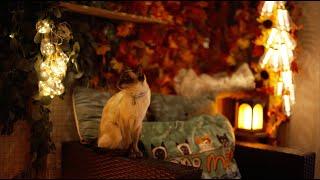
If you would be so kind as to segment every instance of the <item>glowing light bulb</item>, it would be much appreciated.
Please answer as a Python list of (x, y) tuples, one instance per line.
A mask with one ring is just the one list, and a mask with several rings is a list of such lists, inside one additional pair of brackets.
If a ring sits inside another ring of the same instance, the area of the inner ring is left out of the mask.
[(282, 40), (283, 43), (286, 44), (287, 47), (292, 50), (296, 47), (296, 43), (294, 39), (291, 37), (289, 33), (285, 31), (281, 31), (280, 36)]
[(276, 22), (278, 27), (282, 30), (289, 31), (290, 29), (289, 17), (288, 12), (286, 9), (278, 9), (277, 12), (277, 22)]
[(45, 34), (50, 32), (51, 30), (51, 26), (48, 20), (44, 19), (45, 20), (41, 20), (37, 22), (36, 27), (37, 31), (42, 34)]
[(279, 68), (279, 57), (280, 59), (279, 54), (279, 50), (274, 50), (274, 51), (273, 55), (271, 59), (272, 59), (271, 64), (274, 71), (277, 72)]
[(289, 57), (290, 59), (288, 52), (289, 51), (286, 45), (284, 44), (282, 44), (280, 50), (280, 54), (282, 61), (281, 60), (282, 64), (282, 69), (286, 71), (289, 70), (290, 70), (290, 61)]
[(270, 47), (275, 45), (277, 40), (276, 38), (278, 38), (278, 30), (276, 28), (272, 28), (270, 33), (269, 36), (269, 37), (266, 43), (266, 47)]
[(271, 16), (274, 8), (276, 4), (276, 1), (265, 1), (262, 8), (261, 12), (261, 16)]
[(51, 94), (51, 90), (48, 86), (46, 82), (48, 81), (39, 81), (39, 85), (38, 83), (39, 87), (39, 92), (40, 96), (49, 96)]
[(282, 78), (283, 83), (285, 88), (291, 87), (290, 86), (292, 83), (292, 71), (288, 70), (290, 71), (287, 71), (281, 72)]
[(55, 54), (55, 46), (51, 43), (49, 39), (45, 38), (43, 39), (42, 39), (41, 43), (40, 50), (42, 54), (42, 55), (47, 56), (49, 56), (53, 54), (54, 52)]
[(291, 112), (290, 98), (289, 95), (285, 95), (283, 96), (284, 110), (286, 115), (289, 116), (290, 116)]
[(267, 50), (261, 58), (261, 67), (264, 68), (265, 66), (270, 60), (274, 53), (274, 50), (271, 48), (267, 49)]
[(68, 63), (69, 59), (69, 58), (62, 50), (58, 49), (56, 57), (58, 61), (63, 61), (64, 63)]
[(46, 71), (42, 71), (44, 72), (40, 72), (40, 79), (41, 81), (45, 81), (48, 80), (49, 76), (48, 72)]
[(277, 96), (281, 96), (283, 91), (283, 82), (278, 82), (277, 85), (277, 94), (276, 92)]
[(290, 96), (290, 100), (291, 104), (295, 104), (295, 94), (294, 91), (295, 93), (294, 86), (292, 83), (289, 88)]

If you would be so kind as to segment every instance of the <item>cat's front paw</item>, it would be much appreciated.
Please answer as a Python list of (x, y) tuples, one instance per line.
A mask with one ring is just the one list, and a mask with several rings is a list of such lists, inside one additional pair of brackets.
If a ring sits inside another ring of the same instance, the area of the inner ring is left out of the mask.
[(131, 151), (129, 154), (129, 158), (135, 159), (136, 158), (142, 158), (143, 157), (143, 153), (140, 151)]

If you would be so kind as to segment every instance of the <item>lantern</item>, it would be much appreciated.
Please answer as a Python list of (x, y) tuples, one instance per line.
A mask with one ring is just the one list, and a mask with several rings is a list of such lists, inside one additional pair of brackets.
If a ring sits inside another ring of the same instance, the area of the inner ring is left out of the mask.
[(237, 129), (251, 131), (258, 131), (263, 130), (264, 117), (263, 106), (262, 104), (258, 103), (253, 103), (241, 102), (240, 105), (237, 106), (236, 114), (237, 120)]

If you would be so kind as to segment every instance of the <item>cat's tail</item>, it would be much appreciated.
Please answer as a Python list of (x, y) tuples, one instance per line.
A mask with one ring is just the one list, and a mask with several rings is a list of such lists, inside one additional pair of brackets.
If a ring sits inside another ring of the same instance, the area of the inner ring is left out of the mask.
[(122, 137), (120, 129), (116, 126), (113, 126), (107, 129), (109, 130), (106, 132), (102, 132), (100, 137), (98, 139), (98, 147), (103, 148), (114, 149), (118, 149), (121, 145)]

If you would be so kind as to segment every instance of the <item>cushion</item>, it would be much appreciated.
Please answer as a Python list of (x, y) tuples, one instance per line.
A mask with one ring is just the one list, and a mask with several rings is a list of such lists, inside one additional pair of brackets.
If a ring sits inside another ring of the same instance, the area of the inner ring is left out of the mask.
[(202, 97), (198, 97), (190, 98), (181, 96), (173, 95), (152, 94), (151, 101), (147, 116), (147, 121), (176, 121), (178, 120), (183, 121), (187, 120), (191, 117), (196, 115), (207, 114), (214, 114), (214, 99), (206, 96)]
[[(164, 95), (153, 93), (152, 92), (150, 105), (148, 110), (147, 115), (144, 121), (175, 121), (177, 120), (184, 121), (195, 115), (206, 114), (213, 114), (214, 101), (206, 97), (192, 98), (187, 98), (180, 96), (168, 95)], [(109, 93), (100, 91), (94, 89), (83, 87), (76, 87), (73, 92), (73, 98), (72, 96), (74, 113), (77, 128), (80, 139), (82, 143), (89, 143), (95, 140), (98, 136), (99, 126), (104, 105), (111, 96)]]
[(180, 164), (202, 168), (203, 170), (202, 178), (240, 178), (240, 174), (237, 165), (233, 156), (235, 145), (235, 138), (231, 124), (229, 122), (224, 116), (216, 114), (217, 115), (203, 115), (195, 116), (186, 121), (153, 122), (144, 122), (142, 130), (141, 140), (144, 146), (145, 151), (149, 157), (165, 160)]
[(73, 108), (74, 112), (75, 122), (80, 139), (81, 143), (88, 143), (94, 141), (98, 136), (99, 126), (101, 118), (103, 108), (106, 102), (111, 96), (109, 93), (83, 87), (78, 87), (74, 89), (72, 100), (73, 102)]

